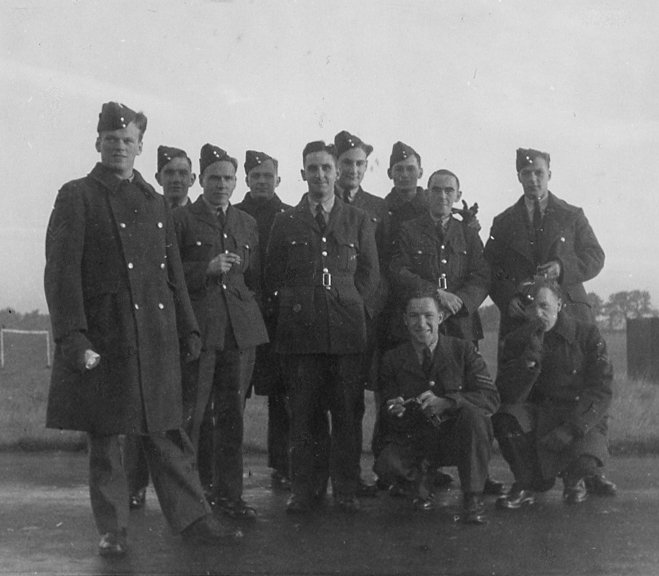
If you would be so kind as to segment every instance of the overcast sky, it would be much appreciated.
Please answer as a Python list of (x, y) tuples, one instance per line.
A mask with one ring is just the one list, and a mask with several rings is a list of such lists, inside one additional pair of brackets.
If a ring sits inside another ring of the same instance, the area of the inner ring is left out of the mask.
[[(20, 311), (46, 310), (42, 286), (45, 229), (57, 191), (64, 182), (86, 175), (98, 159), (94, 146), (100, 104), (113, 99), (146, 113), (149, 123), (137, 169), (153, 184), (158, 144), (186, 148), (198, 172), (199, 149), (206, 141), (223, 147), (243, 163), (245, 149), (263, 150), (279, 159), (282, 182), (278, 192), (284, 201), (295, 203), (306, 188), (299, 175), (303, 144), (314, 139), (331, 140), (338, 131), (347, 129), (375, 147), (363, 188), (383, 197), (391, 188), (385, 172), (392, 144), (400, 139), (419, 151), (427, 175), (437, 168), (449, 168), (460, 176), (465, 200), (481, 206), (482, 237), (485, 241), (493, 218), (522, 194), (514, 169), (516, 147), (534, 147), (551, 152), (553, 176), (549, 188), (558, 196), (584, 209), (607, 255), (604, 271), (585, 287), (605, 298), (619, 290), (650, 289), (655, 307), (659, 305), (658, 225), (659, 201), (654, 173), (659, 155), (659, 3), (652, 0), (599, 0), (532, 2), (527, 0), (379, 1), (162, 1), (5, 0), (0, 4), (1, 146), (4, 181), (0, 219), (0, 309), (10, 305)], [(246, 190), (241, 167), (233, 200), (240, 201)], [(194, 199), (201, 190), (196, 184), (190, 193)]]

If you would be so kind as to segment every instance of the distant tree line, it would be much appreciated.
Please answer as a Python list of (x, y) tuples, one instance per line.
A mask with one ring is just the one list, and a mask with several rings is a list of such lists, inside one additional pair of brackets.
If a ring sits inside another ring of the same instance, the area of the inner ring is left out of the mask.
[[(611, 294), (606, 302), (594, 292), (588, 293), (588, 297), (599, 328), (603, 330), (620, 331), (626, 329), (626, 319), (659, 316), (659, 310), (652, 307), (650, 293), (642, 290), (631, 290), (618, 292)], [(498, 331), (500, 314), (498, 309), (494, 304), (481, 307), (479, 311), (483, 325), (484, 331)]]
[(48, 314), (42, 314), (37, 310), (27, 313), (22, 314), (9, 307), (0, 311), (0, 328), (23, 330), (50, 330), (50, 320)]

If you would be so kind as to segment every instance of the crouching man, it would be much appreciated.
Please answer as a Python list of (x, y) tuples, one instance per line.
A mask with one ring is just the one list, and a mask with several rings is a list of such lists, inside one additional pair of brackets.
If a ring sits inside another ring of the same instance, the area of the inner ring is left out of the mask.
[(384, 448), (376, 461), (375, 472), (389, 483), (405, 486), (413, 499), (415, 509), (423, 511), (432, 510), (435, 506), (432, 484), (433, 472), (440, 466), (457, 465), (463, 493), (463, 521), (479, 525), (484, 522), (484, 508), (481, 498), (488, 471), (493, 435), (490, 417), (499, 407), (499, 396), (484, 361), (471, 342), (439, 334), (439, 327), (447, 314), (437, 301), (436, 290), (412, 295), (407, 301), (404, 318), (411, 340), (384, 354), (378, 383), (383, 397), (382, 415), (388, 422)]
[[(515, 481), (510, 493), (497, 501), (497, 507), (505, 509), (516, 509), (534, 502), (535, 493), (551, 489), (557, 476), (562, 477), (564, 486), (563, 496), (566, 503), (577, 504), (585, 500), (589, 492), (586, 480), (595, 477), (598, 467), (603, 467), (608, 457), (607, 440), (608, 411), (612, 397), (613, 370), (607, 355), (606, 345), (595, 325), (574, 319), (562, 310), (562, 296), (559, 286), (554, 280), (539, 277), (525, 284), (519, 297), (525, 304), (526, 324), (509, 334), (505, 339), (499, 363), (497, 384), (503, 404), (493, 419), (494, 431), (502, 452), (514, 475)], [(590, 488), (593, 493), (602, 493)]]

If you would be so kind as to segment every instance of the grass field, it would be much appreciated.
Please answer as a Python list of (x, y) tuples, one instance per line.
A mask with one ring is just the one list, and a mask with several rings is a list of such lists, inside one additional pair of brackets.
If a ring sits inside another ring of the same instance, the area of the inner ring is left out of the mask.
[[(85, 436), (79, 433), (44, 429), (44, 423), (50, 369), (46, 364), (45, 342), (43, 337), (11, 334), (5, 341), (5, 367), (0, 370), (0, 450), (82, 449), (85, 445)], [(605, 334), (616, 375), (616, 395), (611, 412), (610, 434), (612, 453), (646, 453), (659, 454), (659, 384), (629, 380), (626, 376), (626, 338), (624, 332)], [(265, 451), (267, 422), (267, 398), (253, 397), (248, 400), (245, 417), (245, 445), (248, 450)], [(496, 374), (496, 333), (488, 333), (480, 349), (493, 374)], [(364, 449), (368, 451), (374, 417), (373, 394), (367, 393), (367, 412), (365, 417)]]

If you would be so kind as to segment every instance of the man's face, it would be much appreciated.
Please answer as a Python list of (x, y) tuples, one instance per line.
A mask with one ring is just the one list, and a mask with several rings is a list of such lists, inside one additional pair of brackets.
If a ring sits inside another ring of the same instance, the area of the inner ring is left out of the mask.
[(461, 198), (461, 193), (458, 189), (457, 179), (450, 175), (440, 174), (432, 176), (429, 186), (429, 205), (432, 215), (436, 218), (444, 218), (450, 215), (452, 207)]
[(132, 174), (135, 159), (142, 151), (142, 142), (139, 129), (132, 121), (126, 128), (112, 131), (104, 131), (99, 134), (96, 141), (96, 149), (101, 155), (101, 160), (102, 164), (121, 177), (126, 178)]
[(268, 160), (251, 169), (246, 177), (246, 183), (250, 191), (252, 198), (259, 200), (269, 200), (274, 196), (276, 188), (280, 182), (273, 160)]
[(443, 315), (439, 310), (437, 304), (433, 298), (426, 297), (424, 298), (416, 298), (409, 301), (405, 313), (404, 320), (412, 340), (417, 343), (424, 346), (430, 346), (436, 342), (438, 338), (438, 329), (443, 319)]
[(554, 292), (547, 288), (541, 288), (535, 297), (533, 302), (525, 307), (526, 316), (531, 320), (539, 319), (542, 323), (546, 332), (552, 329), (556, 325), (558, 314), (562, 305), (562, 301)]
[(162, 186), (164, 195), (170, 205), (179, 205), (187, 196), (189, 188), (194, 184), (195, 176), (191, 171), (191, 167), (187, 158), (181, 157), (176, 157), (166, 164), (156, 175), (157, 182)]
[(338, 158), (338, 169), (339, 173), (338, 180), (338, 185), (345, 190), (354, 190), (358, 189), (365, 175), (368, 166), (368, 162), (366, 153), (360, 146), (346, 151)]
[(525, 196), (531, 199), (540, 199), (544, 198), (548, 191), (548, 184), (551, 177), (551, 173), (544, 158), (538, 156), (528, 165), (522, 168), (518, 174), (518, 181), (522, 184)]
[(334, 193), (334, 186), (337, 176), (337, 172), (334, 157), (326, 151), (308, 153), (304, 160), (304, 168), (301, 172), (303, 180), (307, 182), (309, 193), (313, 200), (318, 201), (324, 201), (330, 198)]
[(203, 197), (211, 204), (215, 206), (225, 208), (229, 203), (230, 198), (236, 186), (236, 172), (232, 163), (227, 161), (218, 161), (206, 167), (200, 178), (200, 182), (203, 190)]
[(418, 180), (422, 177), (423, 171), (419, 164), (418, 160), (415, 155), (398, 162), (389, 168), (388, 174), (393, 183), (394, 187), (401, 192), (406, 192), (410, 193), (416, 191)]

